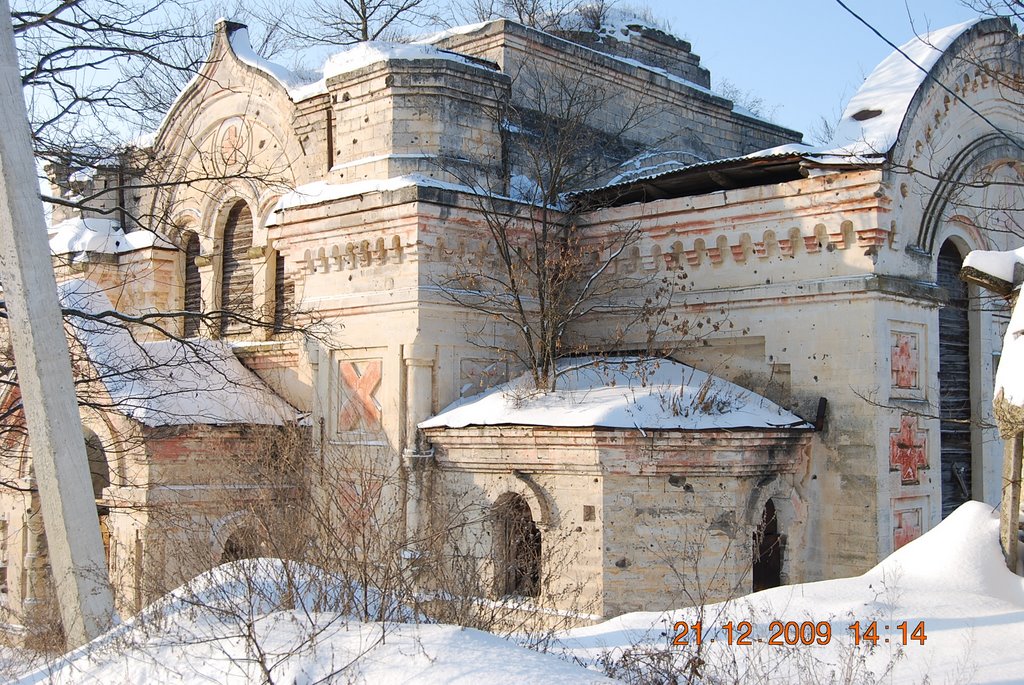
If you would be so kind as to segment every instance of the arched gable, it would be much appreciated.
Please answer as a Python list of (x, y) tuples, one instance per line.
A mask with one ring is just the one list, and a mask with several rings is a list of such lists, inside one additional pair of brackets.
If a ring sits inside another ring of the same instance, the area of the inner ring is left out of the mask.
[[(146, 173), (156, 177), (150, 179), (158, 189), (148, 198), (152, 220), (159, 223), (162, 216), (177, 216), (186, 209), (199, 213), (198, 232), (204, 240), (204, 248), (211, 248), (214, 238), (209, 198), (237, 194), (261, 209), (268, 200), (297, 185), (315, 180), (310, 174), (308, 152), (316, 152), (307, 140), (305, 149), (298, 131), (308, 123), (297, 107), (287, 81), (288, 73), (256, 56), (249, 46), (245, 26), (223, 21), (218, 23), (210, 55), (199, 73), (182, 92), (160, 126), (150, 153), (153, 161)], [(316, 111), (329, 106), (325, 95), (316, 94), (303, 100), (303, 109)], [(257, 243), (263, 224), (257, 223)]]
[[(296, 109), (287, 85), (289, 74), (284, 70), (257, 57), (249, 44), (246, 26), (237, 23), (222, 20), (217, 23), (210, 53), (199, 72), (182, 91), (164, 118), (155, 135), (153, 149), (158, 153), (180, 150), (202, 132), (203, 124), (208, 124), (211, 118), (206, 114), (212, 110), (233, 111), (240, 117), (248, 108), (238, 108), (237, 101), (252, 102), (255, 108), (250, 111), (264, 122), (278, 120), (270, 125), (280, 133), (291, 128)], [(214, 122), (226, 119), (229, 115), (211, 117)]]
[(984, 20), (965, 29), (937, 59), (912, 96), (885, 165), (885, 178), (893, 189), (903, 246), (911, 255), (930, 256), (921, 262), (922, 269), (930, 267), (934, 276), (934, 255), (950, 231), (951, 222), (974, 227), (965, 233), (972, 247), (985, 248), (1000, 237), (987, 229), (992, 208), (994, 181), (1005, 177), (1005, 170), (1024, 162), (1024, 125), (1023, 94), (1002, 82), (1009, 77), (1019, 83), (1023, 44), (1011, 25), (1002, 19)]

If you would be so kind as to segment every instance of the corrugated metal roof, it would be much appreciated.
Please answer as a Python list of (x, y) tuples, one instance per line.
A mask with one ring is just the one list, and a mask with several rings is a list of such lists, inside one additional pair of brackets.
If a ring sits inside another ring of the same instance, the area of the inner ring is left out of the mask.
[(755, 154), (690, 164), (670, 171), (605, 186), (576, 192), (568, 196), (573, 204), (592, 204), (598, 206), (615, 206), (637, 202), (708, 193), (724, 190), (791, 181), (806, 177), (808, 168), (825, 166), (837, 169), (863, 167), (867, 162), (861, 158), (844, 159), (832, 151), (824, 151), (818, 148), (795, 149), (788, 145), (776, 152), (766, 151)]

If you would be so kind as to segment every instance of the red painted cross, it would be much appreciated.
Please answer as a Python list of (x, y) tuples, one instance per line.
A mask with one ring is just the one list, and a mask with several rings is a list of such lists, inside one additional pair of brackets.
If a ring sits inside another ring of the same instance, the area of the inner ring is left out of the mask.
[(898, 549), (920, 536), (922, 532), (921, 525), (922, 513), (920, 509), (911, 509), (913, 510), (900, 511), (896, 513), (897, 524), (894, 530), (894, 549)]
[(890, 431), (890, 460), (891, 470), (900, 470), (902, 484), (917, 484), (919, 480), (918, 469), (927, 466), (926, 445), (926, 435), (924, 431), (919, 431), (917, 425), (917, 417), (913, 415), (902, 415), (899, 430), (894, 429)]
[(892, 382), (894, 387), (910, 389), (917, 388), (919, 363), (915, 336), (904, 334), (895, 334), (896, 341), (892, 348), (891, 370), (892, 374)]
[(340, 362), (339, 367), (342, 386), (342, 405), (338, 418), (338, 431), (379, 428), (381, 419), (380, 407), (374, 396), (381, 382), (381, 360), (363, 362), (363, 369), (361, 373), (354, 362)]

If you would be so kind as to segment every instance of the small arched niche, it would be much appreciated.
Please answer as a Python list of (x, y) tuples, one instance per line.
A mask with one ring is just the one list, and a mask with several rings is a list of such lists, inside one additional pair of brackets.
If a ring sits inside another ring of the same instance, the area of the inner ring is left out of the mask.
[(534, 520), (529, 504), (523, 496), (515, 493), (506, 493), (499, 498), (492, 509), (494, 533), (495, 589), (498, 596), (517, 596), (536, 597), (540, 595), (542, 572), (542, 535)]

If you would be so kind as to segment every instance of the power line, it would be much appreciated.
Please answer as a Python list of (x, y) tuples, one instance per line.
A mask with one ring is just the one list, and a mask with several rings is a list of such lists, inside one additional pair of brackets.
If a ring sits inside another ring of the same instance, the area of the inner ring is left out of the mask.
[(853, 10), (841, 0), (835, 0), (841, 7), (919, 70), (925, 74), (926, 78), (931, 80), (947, 93), (961, 103), (971, 112), (977, 116), (999, 134), (1020, 150), (1024, 151), (1024, 145), (1009, 134), (976, 109), (962, 97), (936, 78), (926, 69), (919, 64), (898, 46), (890, 40), (865, 19)]

